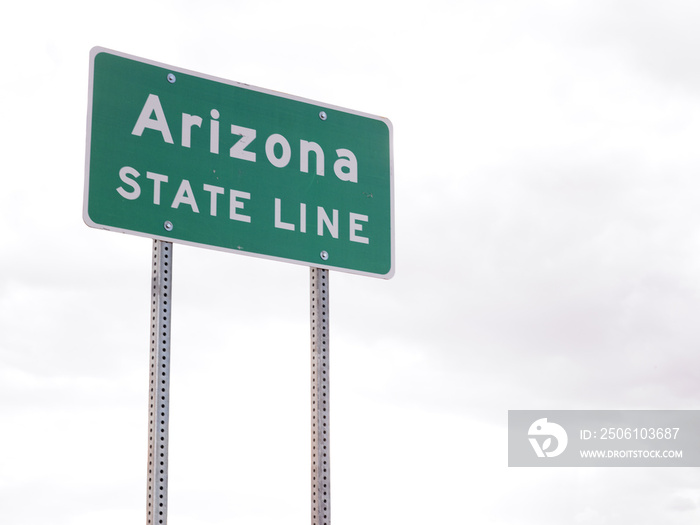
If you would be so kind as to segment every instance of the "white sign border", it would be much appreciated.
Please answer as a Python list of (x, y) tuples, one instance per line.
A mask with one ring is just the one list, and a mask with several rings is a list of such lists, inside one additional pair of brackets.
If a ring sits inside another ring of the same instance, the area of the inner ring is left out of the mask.
[[(89, 227), (149, 238), (186, 245), (288, 263), (390, 280), (395, 274), (395, 239), (393, 126), (388, 118), (378, 116), (276, 91), (258, 87), (201, 73), (102, 47), (96, 46), (90, 50), (89, 88), (88, 95), (86, 149), (84, 193), (83, 202), (83, 220)], [(89, 216), (88, 207), (93, 100), (94, 65), (96, 56), (101, 53), (105, 53), (184, 74), (216, 82), (313, 105), (333, 110), (382, 121), (389, 129), (390, 171), (390, 249), (391, 259), (390, 270), (385, 274), (366, 272), (345, 268), (296, 260), (200, 243), (99, 224), (95, 223)]]

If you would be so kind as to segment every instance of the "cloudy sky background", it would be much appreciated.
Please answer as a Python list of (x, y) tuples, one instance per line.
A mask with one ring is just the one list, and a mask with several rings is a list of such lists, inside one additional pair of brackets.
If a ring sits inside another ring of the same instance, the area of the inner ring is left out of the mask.
[[(99, 45), (168, 64), (391, 118), (394, 128), (397, 269), (390, 282), (331, 271), (331, 385), (332, 514), (335, 524), (476, 523), (506, 525), (616, 524), (695, 524), (700, 512), (700, 472), (696, 469), (508, 469), (506, 411), (516, 409), (697, 409), (700, 396), (700, 60), (700, 5), (682, 1), (365, 1), (199, 1), (49, 2), (45, 0), (7, 6), (1, 24), (0, 138), (3, 170), (0, 198), (0, 519), (3, 524), (107, 525), (145, 522), (151, 240), (90, 229), (82, 221), (89, 50)], [(173, 525), (309, 523), (309, 271), (306, 267), (175, 245), (171, 394), (169, 522)]]

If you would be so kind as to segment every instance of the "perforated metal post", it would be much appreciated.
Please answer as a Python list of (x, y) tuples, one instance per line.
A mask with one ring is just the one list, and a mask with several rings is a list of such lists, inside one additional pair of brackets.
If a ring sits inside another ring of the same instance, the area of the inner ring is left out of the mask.
[(330, 525), (330, 462), (329, 421), (329, 293), (328, 270), (317, 268), (310, 268), (311, 294), (311, 409), (312, 413), (311, 430), (312, 437), (311, 448), (311, 493), (312, 525)]
[(171, 297), (172, 287), (172, 243), (163, 241), (154, 240), (153, 252), (151, 342), (150, 349), (150, 390), (148, 443), (147, 525), (165, 525), (167, 521), (168, 452), (170, 358)]

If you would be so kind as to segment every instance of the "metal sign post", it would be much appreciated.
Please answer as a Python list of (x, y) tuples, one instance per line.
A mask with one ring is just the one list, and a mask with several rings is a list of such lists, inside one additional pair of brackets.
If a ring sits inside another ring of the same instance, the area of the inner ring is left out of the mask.
[(311, 455), (311, 495), (312, 525), (330, 525), (330, 489), (329, 386), (329, 270), (311, 267), (310, 271), (311, 357)]
[(147, 525), (165, 525), (167, 521), (168, 453), (170, 358), (171, 305), (172, 283), (172, 242), (154, 240), (153, 255), (151, 333), (150, 356), (150, 377), (148, 474), (147, 495)]

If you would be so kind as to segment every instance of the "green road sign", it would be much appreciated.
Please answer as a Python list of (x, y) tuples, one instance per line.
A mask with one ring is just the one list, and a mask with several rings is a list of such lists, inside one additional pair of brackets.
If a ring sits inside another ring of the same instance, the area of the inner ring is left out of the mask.
[(394, 273), (392, 125), (387, 119), (220, 79), (95, 47), (91, 53), (84, 211), (84, 221), (92, 227), (383, 278), (390, 278)]

